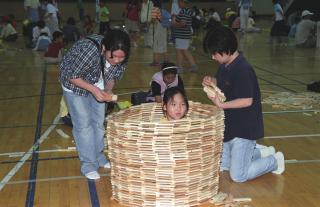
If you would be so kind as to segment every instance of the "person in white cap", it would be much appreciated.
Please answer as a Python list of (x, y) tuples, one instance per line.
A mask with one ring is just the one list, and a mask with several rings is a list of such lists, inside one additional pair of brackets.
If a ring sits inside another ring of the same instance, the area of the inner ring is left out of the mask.
[(311, 16), (314, 14), (308, 10), (304, 10), (301, 15), (302, 20), (298, 23), (295, 37), (295, 41), (296, 47), (308, 47), (308, 48), (317, 46), (316, 45), (316, 32), (315, 34), (316, 28), (316, 24), (315, 22), (311, 20)]

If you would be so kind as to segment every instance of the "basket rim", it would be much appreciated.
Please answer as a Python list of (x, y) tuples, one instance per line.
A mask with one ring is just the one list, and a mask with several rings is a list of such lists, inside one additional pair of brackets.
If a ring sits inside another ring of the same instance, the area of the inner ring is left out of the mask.
[(147, 124), (155, 124), (160, 126), (163, 125), (174, 125), (179, 123), (180, 121), (181, 123), (188, 122), (188, 123), (195, 122), (215, 121), (215, 115), (217, 114), (221, 115), (224, 120), (224, 110), (213, 105), (208, 104), (204, 104), (199, 102), (190, 101), (189, 99), (189, 105), (200, 105), (204, 107), (208, 107), (209, 108), (204, 108), (208, 111), (211, 109), (216, 109), (217, 113), (207, 117), (207, 118), (192, 117), (188, 116), (189, 112), (188, 111), (187, 117), (177, 120), (169, 120), (165, 122), (161, 123), (162, 122), (149, 121), (145, 121), (130, 119), (125, 119), (125, 122), (121, 122), (114, 120), (114, 118), (125, 113), (125, 111), (130, 110), (130, 108), (134, 107), (135, 108), (141, 108), (141, 106), (152, 105), (157, 107), (162, 106), (160, 105), (162, 104), (153, 102), (149, 103), (144, 103), (140, 105), (132, 106), (129, 108), (118, 111), (120, 112), (115, 112), (107, 116), (106, 119), (107, 122), (114, 122), (120, 124), (118, 125), (123, 125), (140, 124), (138, 125)]

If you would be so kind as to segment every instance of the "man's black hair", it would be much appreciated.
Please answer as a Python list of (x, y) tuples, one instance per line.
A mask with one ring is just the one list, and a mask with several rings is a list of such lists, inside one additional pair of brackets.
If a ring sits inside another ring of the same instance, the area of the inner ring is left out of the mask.
[(160, 0), (152, 0), (154, 7), (162, 8), (162, 1)]
[(130, 39), (128, 35), (125, 31), (118, 29), (115, 29), (108, 31), (103, 39), (102, 43), (107, 51), (111, 51), (111, 55), (114, 51), (118, 50), (122, 50), (125, 54), (125, 58), (122, 64), (127, 63), (129, 58), (130, 52)]
[(203, 44), (203, 48), (206, 53), (213, 54), (218, 53), (222, 55), (224, 53), (231, 55), (236, 51), (238, 46), (237, 39), (233, 31), (232, 31), (228, 28), (224, 26), (218, 26), (208, 31), (204, 39)]

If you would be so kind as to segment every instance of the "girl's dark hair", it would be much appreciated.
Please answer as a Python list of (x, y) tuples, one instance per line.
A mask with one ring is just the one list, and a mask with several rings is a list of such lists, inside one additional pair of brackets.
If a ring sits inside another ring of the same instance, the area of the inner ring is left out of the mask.
[(177, 68), (174, 63), (169, 62), (165, 62), (164, 64), (163, 62), (161, 69), (163, 76), (170, 74), (172, 74), (176, 75), (177, 73)]
[(42, 32), (41, 31), (40, 36), (48, 36), (48, 33), (46, 32)]
[(272, 0), (272, 3), (275, 4), (280, 3), (280, 0)]
[(178, 87), (173, 87), (166, 89), (164, 93), (163, 100), (163, 105), (167, 105), (170, 100), (175, 96), (173, 95), (180, 94), (181, 94), (184, 99), (184, 101), (186, 105), (187, 110), (186, 111), (190, 110), (189, 109), (189, 105), (187, 97), (185, 91)]
[(89, 15), (85, 15), (85, 19), (86, 17), (90, 22), (91, 20), (91, 16)]
[(41, 29), (45, 27), (46, 25), (44, 21), (42, 20), (40, 20), (37, 22), (37, 26)]
[(208, 31), (203, 41), (203, 48), (206, 53), (213, 54), (218, 53), (222, 55), (224, 53), (231, 55), (236, 51), (238, 46), (237, 39), (233, 31), (232, 31), (228, 28), (224, 26), (218, 26)]
[(70, 17), (68, 18), (66, 23), (69, 25), (75, 25), (76, 23), (75, 19), (72, 17)]
[(63, 33), (59, 31), (55, 31), (52, 36), (53, 37), (53, 41), (54, 41), (63, 36)]
[(118, 29), (114, 29), (107, 32), (102, 41), (102, 43), (107, 51), (111, 51), (111, 55), (114, 51), (118, 50), (122, 50), (125, 54), (125, 58), (122, 64), (127, 63), (130, 55), (130, 39), (128, 35), (125, 31)]

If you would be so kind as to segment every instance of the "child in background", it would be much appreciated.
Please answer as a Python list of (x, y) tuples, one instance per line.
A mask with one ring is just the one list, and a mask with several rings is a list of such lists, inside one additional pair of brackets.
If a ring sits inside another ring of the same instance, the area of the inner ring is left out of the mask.
[(62, 29), (63, 35), (67, 43), (69, 42), (73, 42), (77, 41), (80, 37), (80, 33), (78, 27), (76, 26), (76, 22), (74, 18), (73, 17), (69, 17), (66, 23), (66, 24)]
[(275, 40), (276, 42), (277, 43), (281, 43), (279, 44), (284, 45), (286, 44), (285, 41), (287, 40), (287, 36), (289, 32), (290, 28), (286, 25), (284, 13), (282, 8), (280, 4), (280, 0), (272, 0), (274, 13), (274, 22), (271, 29), (270, 34), (270, 42), (272, 45)]
[(181, 119), (185, 117), (188, 111), (189, 107), (188, 101), (185, 93), (183, 89), (182, 91), (181, 88), (177, 87), (171, 87), (173, 88), (169, 88), (164, 92), (163, 101), (162, 107), (165, 118), (168, 121), (177, 120)]
[(44, 56), (47, 62), (58, 62), (61, 60), (63, 52), (63, 47), (64, 49), (65, 45), (63, 41), (63, 33), (59, 31), (55, 31), (53, 34), (53, 42), (49, 44), (48, 48)]
[(182, 90), (184, 90), (184, 86), (183, 81), (179, 75), (177, 73), (177, 65), (176, 67), (173, 63), (167, 62), (169, 63), (163, 63), (161, 71), (154, 74), (152, 78), (151, 84), (151, 88), (149, 96), (146, 99), (147, 102), (154, 102), (161, 103), (164, 92), (167, 88), (175, 87), (179, 87)]
[(44, 32), (41, 32), (41, 33), (38, 39), (37, 40), (36, 44), (33, 50), (38, 51), (47, 51), (48, 47), (51, 42), (51, 40), (49, 36), (48, 37), (48, 33)]
[(153, 31), (153, 62), (149, 65), (153, 67), (159, 67), (160, 65), (160, 61), (162, 55), (163, 61), (164, 62), (168, 62), (167, 51), (167, 28), (169, 28), (171, 24), (171, 15), (167, 10), (163, 9), (161, 9), (161, 21), (155, 21), (153, 25), (154, 30)]
[(8, 14), (8, 17), (11, 23), (15, 30), (17, 29), (17, 23), (15, 19), (15, 16), (12, 14)]
[(49, 28), (46, 26), (44, 21), (43, 20), (39, 20), (37, 23), (37, 24), (32, 30), (32, 44), (29, 46), (32, 48), (34, 48), (41, 33), (47, 33), (50, 39), (51, 39), (52, 35), (50, 32)]
[(100, 3), (100, 8), (99, 12), (100, 22), (99, 34), (103, 35), (110, 30), (110, 26), (109, 11), (106, 5), (106, 4), (105, 0), (102, 0)]
[(260, 89), (256, 75), (252, 67), (241, 53), (237, 49), (238, 45), (236, 36), (229, 28), (223, 27), (218, 27), (207, 33), (203, 42), (204, 50), (210, 54), (213, 60), (215, 60), (220, 64), (215, 78), (208, 76), (204, 77), (202, 84), (204, 86), (210, 86), (217, 85), (226, 96), (226, 102), (221, 102), (217, 96), (213, 97), (208, 97), (217, 107), (225, 111), (225, 127), (223, 148), (220, 171), (229, 171), (231, 179), (236, 182), (245, 182), (267, 173), (272, 172), (276, 174), (282, 174), (285, 169), (284, 156), (282, 152), (278, 152), (274, 154), (273, 148), (267, 148), (257, 149), (256, 144), (256, 140), (263, 138), (264, 134)]
[(7, 42), (15, 42), (18, 37), (17, 32), (12, 25), (10, 20), (8, 16), (2, 18), (2, 23), (4, 23), (3, 28), (2, 26), (1, 34), (0, 38)]
[(179, 68), (179, 72), (184, 72), (183, 65), (183, 60), (186, 59), (190, 66), (189, 71), (194, 72), (198, 71), (197, 70), (197, 66), (194, 59), (192, 55), (188, 50), (192, 37), (192, 11), (189, 7), (188, 9), (188, 3), (190, 3), (186, 0), (179, 0), (178, 2), (181, 9), (179, 14), (175, 17), (175, 22), (174, 20), (173, 25), (175, 28), (175, 38), (176, 59), (176, 63)]
[(248, 24), (246, 32), (251, 33), (260, 33), (261, 31), (261, 29), (257, 27), (255, 27), (255, 22), (253, 18), (253, 16), (249, 16), (248, 20)]
[(86, 36), (94, 33), (95, 22), (93, 21), (89, 15), (87, 15), (84, 17), (83, 26), (83, 32), (82, 32), (84, 36)]

